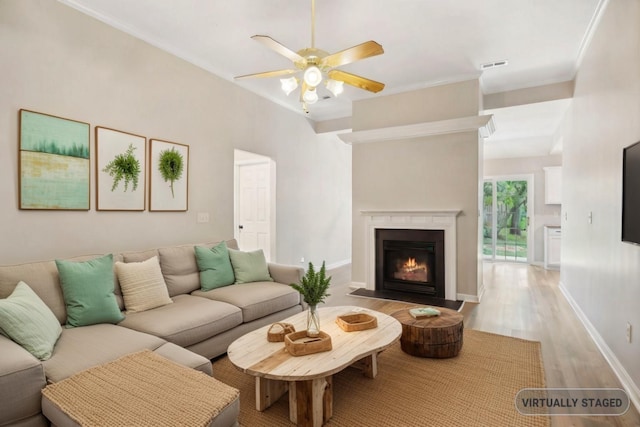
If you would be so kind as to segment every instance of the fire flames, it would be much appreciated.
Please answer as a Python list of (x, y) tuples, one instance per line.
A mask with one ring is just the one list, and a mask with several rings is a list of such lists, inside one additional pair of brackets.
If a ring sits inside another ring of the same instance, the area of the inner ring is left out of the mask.
[(400, 261), (398, 265), (394, 274), (394, 278), (404, 280), (411, 281), (428, 282), (428, 269), (426, 263), (416, 261), (416, 258), (408, 257), (404, 262)]

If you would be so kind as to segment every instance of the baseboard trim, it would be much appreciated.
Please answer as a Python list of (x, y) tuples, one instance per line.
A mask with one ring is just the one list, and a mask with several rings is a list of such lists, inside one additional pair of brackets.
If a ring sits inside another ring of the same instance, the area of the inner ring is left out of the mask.
[(485, 292), (485, 288), (484, 283), (483, 281), (478, 288), (478, 293), (477, 297), (473, 297), (478, 301), (473, 301), (479, 303), (480, 303)]
[(477, 299), (478, 297), (478, 303), (480, 303), (484, 295), (485, 291), (485, 290), (484, 283), (480, 290)]
[(332, 270), (347, 266), (351, 264), (351, 259), (347, 259), (345, 260), (344, 260), (329, 264), (330, 265), (325, 265), (325, 269), (328, 270)]
[(640, 389), (633, 380), (624, 367), (582, 310), (561, 281), (559, 284), (559, 289), (582, 323), (600, 351), (609, 364), (620, 381), (623, 387), (628, 394), (630, 399), (638, 411), (640, 411)]
[(457, 293), (456, 298), (459, 302), (460, 300), (464, 301), (467, 301), (477, 303), (481, 302), (479, 296), (466, 294)]
[(350, 289), (355, 290), (359, 288), (366, 288), (366, 283), (364, 282), (352, 282), (350, 286), (349, 287)]

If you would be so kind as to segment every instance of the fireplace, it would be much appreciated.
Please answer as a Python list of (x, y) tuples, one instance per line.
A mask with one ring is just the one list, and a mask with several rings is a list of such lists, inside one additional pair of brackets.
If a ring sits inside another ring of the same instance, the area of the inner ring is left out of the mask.
[(364, 218), (366, 233), (364, 251), (366, 255), (365, 264), (365, 282), (353, 282), (361, 287), (372, 291), (376, 291), (376, 277), (377, 273), (376, 258), (380, 259), (376, 246), (376, 234), (378, 230), (394, 230), (398, 229), (407, 230), (419, 230), (444, 231), (444, 253), (439, 259), (444, 259), (444, 274), (445, 300), (454, 301), (465, 297), (457, 293), (457, 217), (462, 210), (362, 210), (361, 214)]
[(445, 299), (445, 257), (444, 244), (445, 234), (444, 230), (400, 229), (375, 229), (375, 290), (397, 291), (421, 294)]

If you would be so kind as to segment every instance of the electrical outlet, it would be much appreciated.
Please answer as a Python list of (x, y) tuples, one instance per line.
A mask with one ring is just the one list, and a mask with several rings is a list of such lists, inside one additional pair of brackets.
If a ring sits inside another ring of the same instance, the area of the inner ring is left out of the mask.
[(305, 262), (305, 258), (303, 257), (301, 257), (300, 262), (300, 263), (304, 263)]
[(208, 212), (199, 212), (197, 215), (197, 223), (208, 223), (210, 220), (210, 216)]
[(626, 334), (627, 342), (630, 343), (631, 343), (632, 339), (632, 326), (630, 322), (627, 322), (626, 329)]

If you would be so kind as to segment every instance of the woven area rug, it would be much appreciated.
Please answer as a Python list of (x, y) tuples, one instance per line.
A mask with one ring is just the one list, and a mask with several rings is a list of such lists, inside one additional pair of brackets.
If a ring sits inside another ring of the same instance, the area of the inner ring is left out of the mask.
[[(540, 343), (472, 330), (465, 330), (463, 347), (458, 356), (450, 359), (429, 359), (413, 357), (402, 352), (399, 342), (382, 353), (378, 360), (378, 376), (374, 379), (368, 379), (355, 369), (348, 368), (334, 376), (333, 416), (325, 426), (357, 427), (498, 426), (550, 426), (549, 418), (520, 415), (513, 404), (519, 389), (544, 387), (544, 370), (542, 364)], [(286, 395), (264, 412), (255, 411), (254, 378), (239, 371), (224, 357), (213, 363), (214, 377), (240, 390), (241, 404), (239, 423), (244, 427), (272, 427), (293, 425), (288, 418), (288, 399)]]

